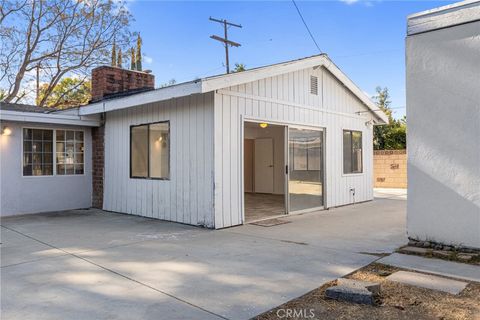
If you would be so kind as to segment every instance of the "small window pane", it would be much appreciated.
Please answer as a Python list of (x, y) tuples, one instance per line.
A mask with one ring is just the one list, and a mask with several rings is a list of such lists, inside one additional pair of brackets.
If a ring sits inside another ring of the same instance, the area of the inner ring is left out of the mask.
[(75, 146), (75, 152), (83, 152), (84, 150), (83, 143), (76, 143)]
[(24, 162), (25, 166), (27, 164), (31, 164), (32, 162), (32, 153), (24, 153)]
[(44, 153), (43, 158), (44, 156), (44, 162), (45, 164), (49, 164), (49, 165), (53, 163), (53, 158), (52, 153)]
[(40, 141), (33, 141), (32, 150), (34, 152), (42, 152), (42, 142)]
[(43, 152), (50, 152), (54, 151), (52, 149), (52, 142), (44, 142), (43, 145)]
[(72, 141), (73, 143), (74, 137), (74, 131), (66, 131), (66, 140), (68, 141)]
[(42, 153), (33, 153), (33, 159), (32, 163), (35, 164), (40, 164), (41, 166), (42, 162)]
[(61, 143), (57, 142), (56, 145), (56, 151), (59, 152), (65, 152), (65, 143)]
[(26, 152), (31, 152), (32, 150), (32, 142), (30, 141), (24, 141), (23, 146), (23, 151)]
[(65, 165), (63, 164), (57, 164), (57, 175), (65, 175)]
[(75, 174), (82, 174), (84, 173), (83, 164), (75, 164)]
[(41, 140), (39, 141), (43, 140), (43, 130), (36, 129), (32, 129), (33, 135), (33, 140)]
[(53, 139), (53, 131), (51, 130), (43, 130), (43, 140), (46, 141), (52, 141)]
[(44, 165), (43, 168), (43, 174), (46, 175), (52, 175), (53, 173), (53, 166), (51, 165)]
[(169, 174), (169, 123), (157, 123), (150, 125), (150, 162), (149, 160), (150, 168), (150, 177), (155, 178), (168, 178)]
[(59, 164), (64, 164), (65, 162), (65, 160), (64, 153), (57, 153), (56, 156), (56, 162)]
[(75, 134), (75, 140), (78, 141), (83, 141), (83, 132), (81, 131), (76, 131)]
[(75, 153), (74, 160), (75, 158), (75, 162), (76, 164), (80, 164), (84, 163), (83, 160), (83, 153)]
[(57, 130), (56, 133), (56, 138), (57, 142), (62, 141), (66, 140), (65, 139), (65, 131), (63, 130)]
[(28, 165), (24, 165), (23, 170), (23, 175), (26, 176), (31, 176), (32, 174), (32, 165), (30, 164)]
[(32, 172), (34, 176), (44, 175), (42, 173), (42, 165), (40, 164), (33, 164), (33, 168)]
[(65, 166), (66, 170), (66, 174), (69, 175), (74, 174), (74, 165), (72, 164), (68, 164)]
[(27, 140), (32, 140), (32, 129), (23, 129), (23, 137), (24, 141)]

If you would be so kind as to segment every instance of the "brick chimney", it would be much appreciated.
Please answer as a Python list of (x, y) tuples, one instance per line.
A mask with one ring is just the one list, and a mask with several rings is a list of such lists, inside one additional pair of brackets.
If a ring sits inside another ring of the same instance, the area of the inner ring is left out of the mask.
[(128, 92), (145, 91), (154, 89), (154, 75), (144, 72), (131, 70), (109, 66), (101, 66), (92, 70), (92, 103), (114, 95)]

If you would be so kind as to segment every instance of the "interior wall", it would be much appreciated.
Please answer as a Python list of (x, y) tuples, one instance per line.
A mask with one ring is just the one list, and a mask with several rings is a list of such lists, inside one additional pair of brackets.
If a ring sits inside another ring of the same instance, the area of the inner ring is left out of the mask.
[(285, 162), (284, 157), (285, 153), (284, 146), (284, 127), (280, 126), (270, 125), (265, 129), (261, 128), (257, 125), (253, 127), (249, 124), (246, 123), (244, 134), (244, 139), (273, 138), (274, 160), (274, 194), (284, 194), (285, 186)]
[(245, 139), (244, 144), (244, 192), (253, 192), (254, 188), (253, 184), (254, 182), (254, 176), (253, 178), (254, 172), (254, 139)]

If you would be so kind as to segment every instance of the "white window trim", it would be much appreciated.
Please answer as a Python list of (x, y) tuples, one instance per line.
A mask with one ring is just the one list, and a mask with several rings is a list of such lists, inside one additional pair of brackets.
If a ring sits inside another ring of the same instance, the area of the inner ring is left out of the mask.
[[(364, 131), (362, 130), (347, 128), (341, 128), (341, 136), (342, 146), (341, 150), (342, 156), (342, 164), (341, 169), (342, 177), (348, 177), (361, 176), (365, 174), (365, 159), (364, 154), (365, 156), (364, 149)], [(344, 147), (343, 143), (344, 143), (343, 139), (343, 135), (344, 131), (354, 131), (361, 132), (362, 136), (362, 172), (354, 173), (344, 173)]]
[[(20, 169), (22, 178), (40, 178), (63, 177), (80, 177), (85, 176), (86, 156), (86, 145), (85, 141), (86, 141), (85, 129), (60, 128), (55, 128), (28, 126), (24, 126), (26, 127), (21, 127), (21, 142), (20, 140), (21, 148), (21, 164)], [(23, 164), (24, 156), (24, 129), (52, 130), (53, 134), (52, 141), (52, 166), (53, 166), (51, 175), (24, 175), (23, 168), (24, 162)], [(71, 174), (57, 175), (57, 171), (56, 167), (57, 163), (56, 158), (56, 131), (59, 130), (79, 131), (83, 132), (84, 154), (84, 160), (83, 165), (84, 167), (83, 174)]]

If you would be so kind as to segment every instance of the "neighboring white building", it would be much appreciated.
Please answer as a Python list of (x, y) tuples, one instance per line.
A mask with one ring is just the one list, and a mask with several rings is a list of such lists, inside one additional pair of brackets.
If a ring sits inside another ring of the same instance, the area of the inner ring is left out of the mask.
[[(93, 187), (73, 186), (78, 194), (84, 193), (92, 198), (95, 205), (107, 210), (214, 228), (224, 228), (275, 215), (295, 213), (329, 208), (373, 199), (373, 125), (386, 123), (387, 118), (356, 85), (341, 72), (325, 54), (226, 75), (211, 77), (163, 88), (118, 96), (107, 94), (125, 87), (123, 81), (144, 77), (144, 82), (153, 83), (151, 75), (109, 67), (93, 73), (94, 100), (100, 100), (73, 110), (54, 114), (76, 116), (81, 123), (100, 126), (92, 130), (94, 147), (87, 132), (84, 136), (85, 154), (93, 147), (93, 166), (85, 163), (84, 174), (88, 176), (93, 171)], [(16, 212), (14, 207), (5, 205), (4, 198), (12, 197), (3, 190), (11, 183), (46, 180), (74, 182), (74, 176), (32, 177), (24, 177), (19, 169), (8, 175), (3, 173), (21, 166), (22, 129), (32, 127), (27, 121), (11, 119), (1, 110), (2, 128), (11, 127), (13, 134), (2, 137), (2, 215), (60, 209), (43, 204), (36, 210), (34, 205), (19, 204)], [(55, 193), (35, 189), (37, 196), (57, 200)], [(88, 203), (82, 203), (76, 207), (89, 207)], [(60, 159), (54, 156), (52, 166)]]
[(408, 147), (408, 189), (407, 226), (408, 236), (413, 239), (480, 248), (480, 1), (466, 1), (408, 16), (408, 33), (406, 41), (407, 105), (408, 129), (407, 139)]

